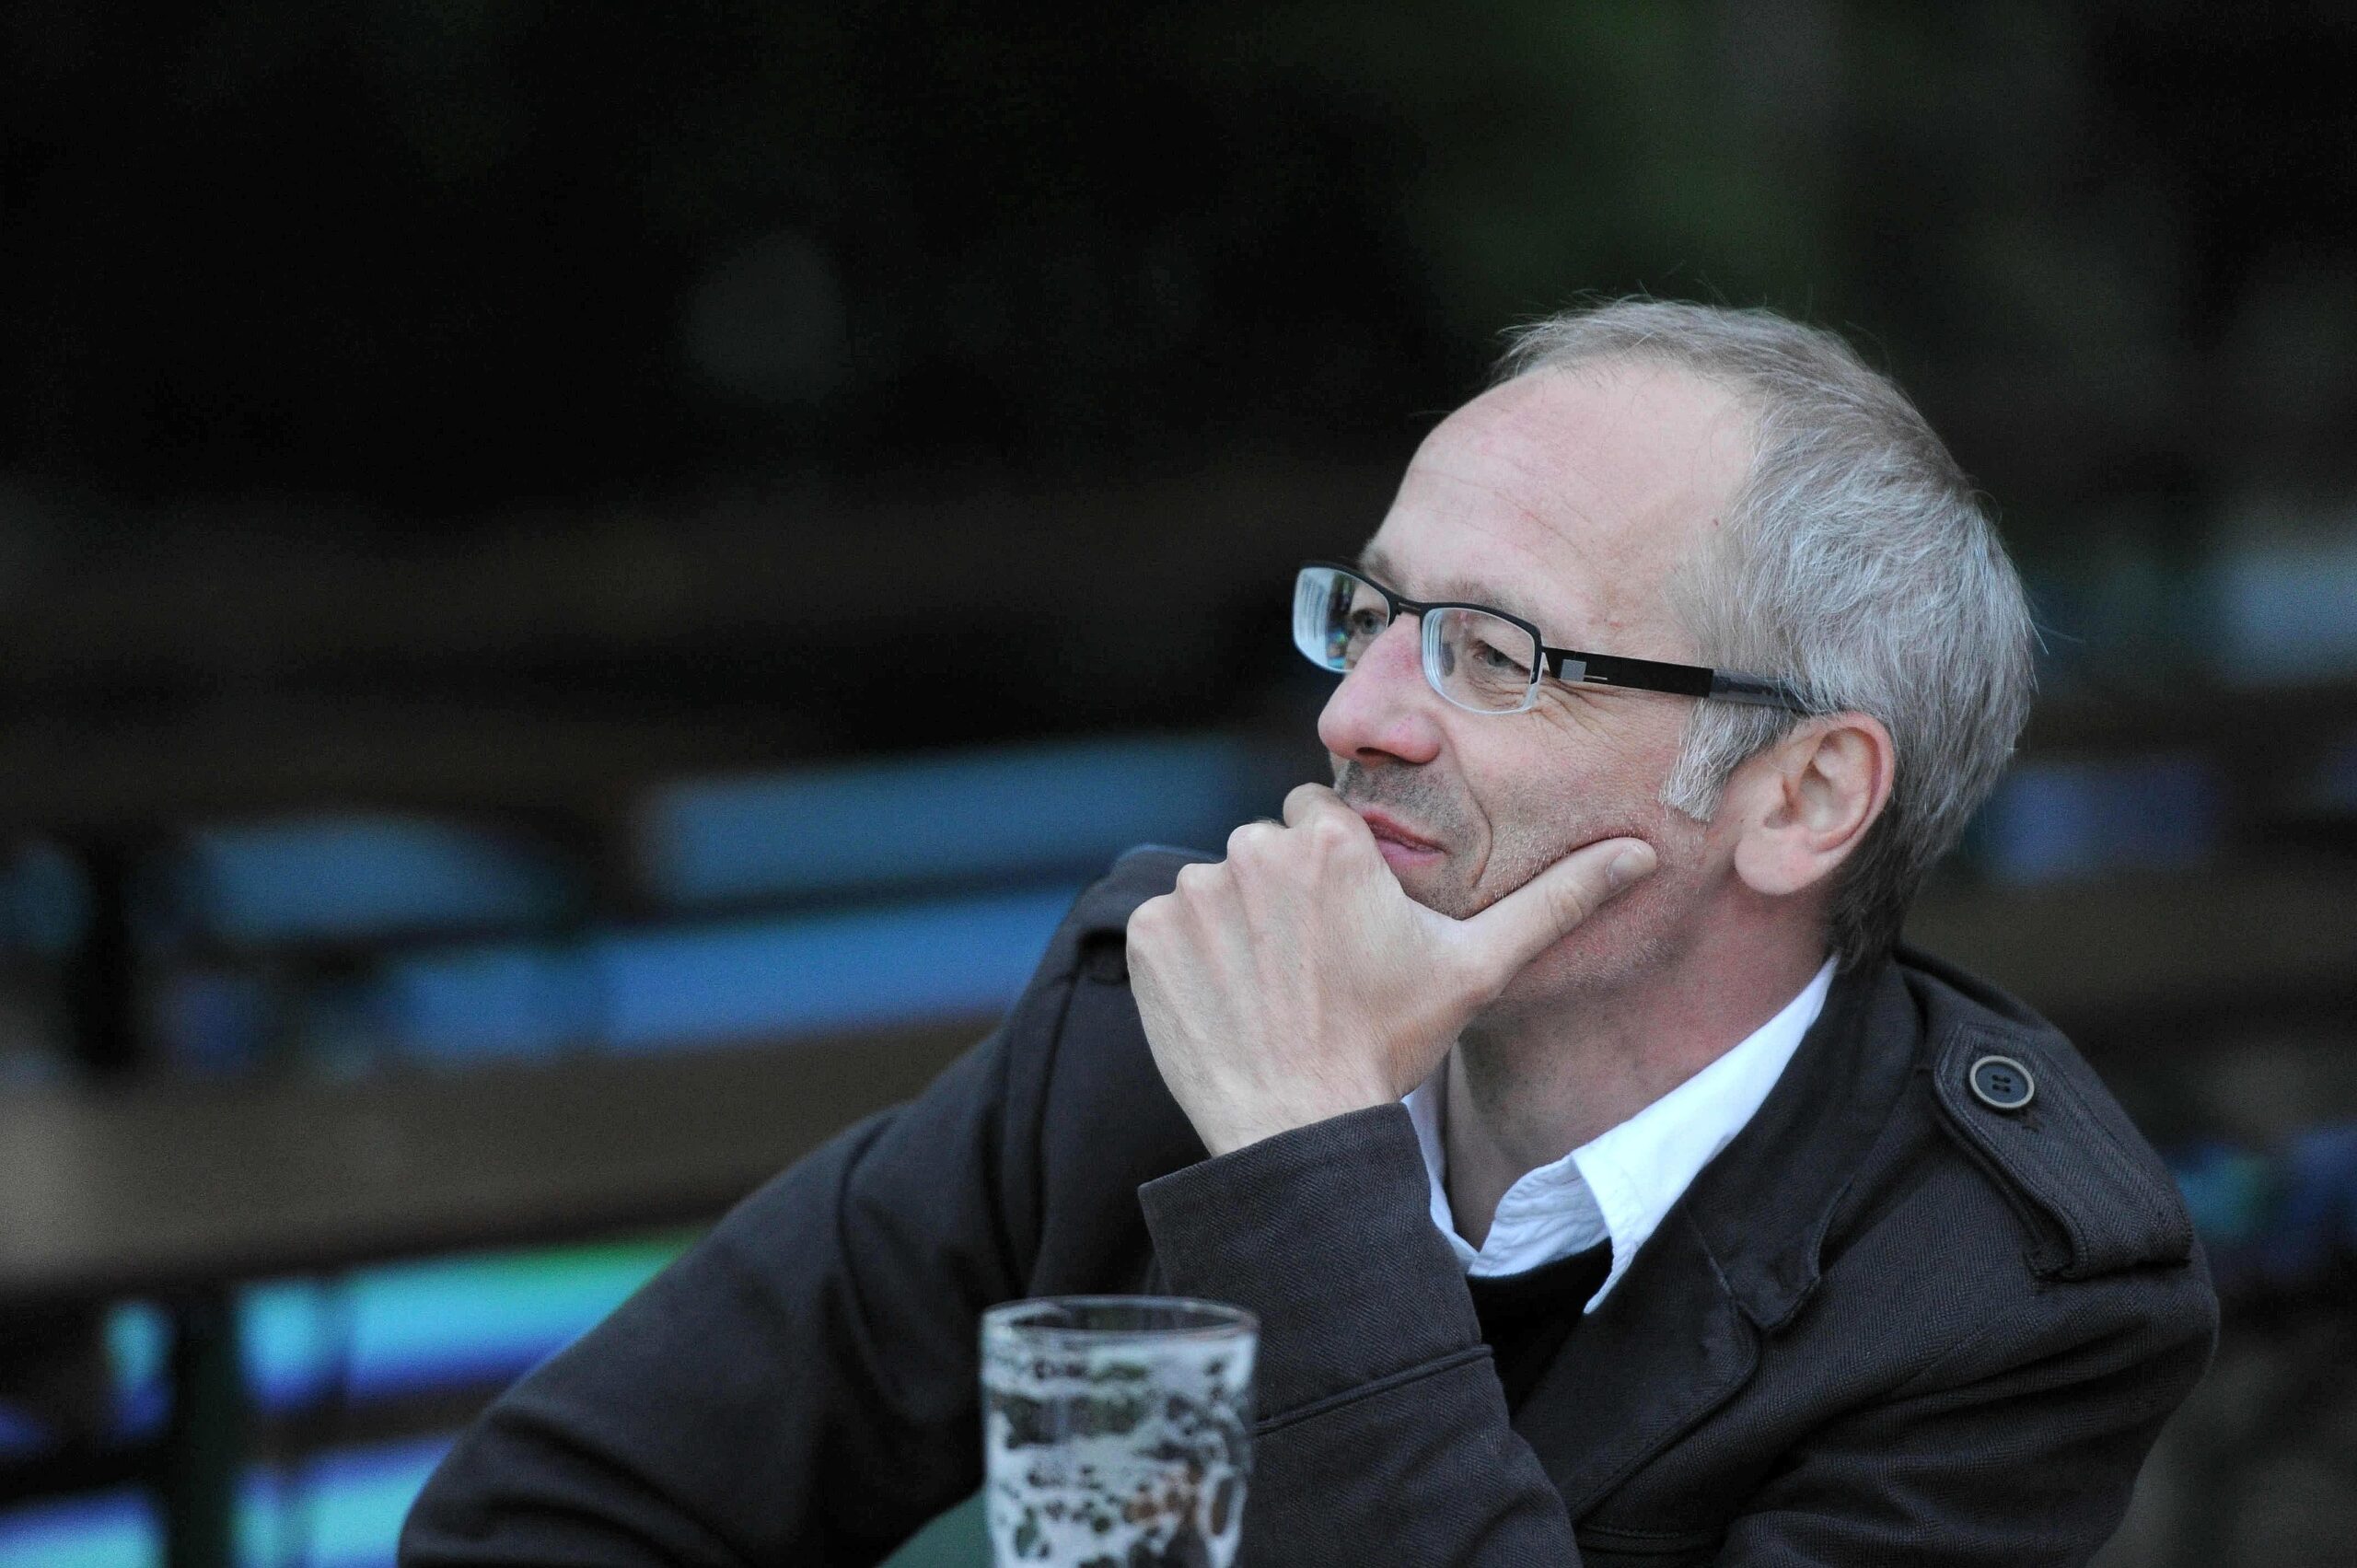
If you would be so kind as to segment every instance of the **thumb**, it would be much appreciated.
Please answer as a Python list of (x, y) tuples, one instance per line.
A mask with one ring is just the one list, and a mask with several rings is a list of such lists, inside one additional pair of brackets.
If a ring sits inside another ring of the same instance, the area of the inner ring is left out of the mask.
[(1651, 845), (1634, 838), (1614, 838), (1585, 845), (1552, 864), (1522, 886), (1461, 923), (1462, 935), (1504, 978), (1511, 977), (1551, 945), (1572, 932), (1620, 891), (1653, 872), (1658, 860)]

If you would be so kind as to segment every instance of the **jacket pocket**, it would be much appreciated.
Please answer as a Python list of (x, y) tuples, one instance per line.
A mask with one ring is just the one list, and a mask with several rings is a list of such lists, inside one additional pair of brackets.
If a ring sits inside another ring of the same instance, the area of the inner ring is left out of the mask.
[(1573, 1527), (1585, 1568), (1608, 1568), (1622, 1563), (1636, 1568), (1696, 1568), (1713, 1561), (1724, 1536), (1721, 1530), (1669, 1532), (1623, 1528), (1599, 1525), (1580, 1525)]

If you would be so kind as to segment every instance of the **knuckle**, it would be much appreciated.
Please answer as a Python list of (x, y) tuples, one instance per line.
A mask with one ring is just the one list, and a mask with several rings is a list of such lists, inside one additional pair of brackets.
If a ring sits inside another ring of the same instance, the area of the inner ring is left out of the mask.
[(1329, 810), (1319, 812), (1306, 826), (1314, 841), (1323, 850), (1331, 851), (1339, 849), (1351, 842), (1353, 836), (1349, 823), (1341, 814)]
[(1299, 823), (1324, 804), (1330, 803), (1337, 799), (1329, 786), (1314, 783), (1304, 783), (1288, 792), (1282, 807), (1283, 819), (1287, 823)]
[(1227, 837), (1227, 851), (1230, 858), (1257, 854), (1269, 847), (1276, 830), (1274, 826), (1265, 821), (1255, 821), (1237, 826)]

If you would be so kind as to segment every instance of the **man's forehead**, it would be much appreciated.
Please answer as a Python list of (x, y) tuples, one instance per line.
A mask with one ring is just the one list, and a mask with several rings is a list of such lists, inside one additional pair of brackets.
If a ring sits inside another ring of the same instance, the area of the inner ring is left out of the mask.
[(1747, 408), (1729, 389), (1666, 365), (1616, 364), (1535, 373), (1493, 389), (1452, 414), (1420, 447), (1385, 524), (1361, 558), (1366, 571), (1415, 598), (1468, 600), (1506, 610), (1557, 635), (1602, 634), (1665, 621), (1661, 592), (1668, 572), (1716, 528), (1748, 467), (1754, 425)]

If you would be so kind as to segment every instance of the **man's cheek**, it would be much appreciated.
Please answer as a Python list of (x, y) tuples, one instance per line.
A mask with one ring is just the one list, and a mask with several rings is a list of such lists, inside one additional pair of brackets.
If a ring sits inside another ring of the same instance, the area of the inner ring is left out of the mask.
[(1464, 885), (1458, 907), (1443, 912), (1460, 919), (1467, 918), (1524, 886), (1539, 873), (1590, 839), (1568, 840), (1550, 834), (1539, 841), (1519, 835), (1494, 842), (1476, 882)]

